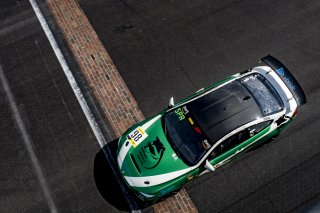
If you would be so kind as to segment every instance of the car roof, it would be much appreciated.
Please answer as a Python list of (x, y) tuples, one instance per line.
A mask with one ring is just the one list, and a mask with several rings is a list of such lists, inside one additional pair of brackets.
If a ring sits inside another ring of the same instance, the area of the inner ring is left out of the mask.
[(239, 81), (235, 80), (203, 96), (201, 96), (197, 99), (187, 104), (188, 109), (192, 112), (199, 125), (213, 143), (217, 142), (221, 138), (235, 129), (252, 121), (262, 117), (261, 111), (256, 101), (249, 92)]

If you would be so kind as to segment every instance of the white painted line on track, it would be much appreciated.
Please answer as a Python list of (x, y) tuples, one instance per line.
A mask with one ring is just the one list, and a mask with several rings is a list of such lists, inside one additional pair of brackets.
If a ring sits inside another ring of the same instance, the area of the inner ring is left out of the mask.
[(73, 91), (75, 94), (88, 121), (101, 148), (105, 145), (107, 144), (105, 139), (89, 107), (71, 71), (63, 55), (61, 50), (58, 45), (39, 7), (39, 6), (35, 0), (29, 0), (30, 3), (48, 39), (50, 44), (53, 49), (56, 56), (71, 86)]
[(32, 141), (26, 129), (20, 113), (6, 78), (3, 70), (1, 64), (0, 65), (0, 80), (3, 87), (11, 108), (13, 116), (21, 134), (29, 155), (31, 159), (31, 161), (33, 165), (39, 182), (41, 186), (46, 200), (49, 206), (51, 213), (56, 213), (58, 212), (52, 197), (47, 183), (41, 168), (40, 164), (36, 155), (33, 148)]
[[(70, 69), (54, 37), (52, 32), (49, 27), (36, 1), (37, 0), (29, 0), (30, 3), (48, 39), (50, 44), (53, 49), (56, 56), (73, 90), (90, 125), (99, 144), (101, 148), (103, 148), (107, 143), (103, 135), (101, 130), (98, 125), (89, 107), (87, 102), (84, 97)], [(126, 190), (124, 185), (120, 183), (120, 180), (116, 179), (120, 187), (125, 196), (125, 198), (133, 212), (140, 212), (140, 210), (135, 210), (139, 208), (138, 207), (136, 202), (134, 201)], [(102, 149), (103, 151), (112, 170), (117, 169), (112, 165), (111, 158), (111, 152), (107, 147), (106, 149)], [(116, 173), (116, 171), (113, 172)]]

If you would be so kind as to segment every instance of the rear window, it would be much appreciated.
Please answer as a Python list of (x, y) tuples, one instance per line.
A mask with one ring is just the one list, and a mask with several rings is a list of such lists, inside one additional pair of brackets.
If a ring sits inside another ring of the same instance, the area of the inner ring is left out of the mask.
[(283, 108), (283, 104), (278, 94), (270, 83), (270, 82), (261, 75), (257, 73), (256, 73), (244, 77), (240, 79), (240, 81), (244, 86), (252, 95), (255, 99), (261, 109), (262, 113), (264, 116), (272, 114), (281, 111)]

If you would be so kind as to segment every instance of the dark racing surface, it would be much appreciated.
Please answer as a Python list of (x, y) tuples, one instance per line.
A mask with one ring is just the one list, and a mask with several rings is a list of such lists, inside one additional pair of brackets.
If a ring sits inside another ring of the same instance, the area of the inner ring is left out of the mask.
[[(320, 59), (320, 2), (315, 0), (305, 1), (300, 0), (286, 1), (259, 1), (247, 0), (243, 1), (175, 0), (156, 1), (106, 0), (78, 0), (81, 5), (146, 116), (150, 116), (167, 106), (170, 96), (178, 100), (227, 76), (254, 66), (262, 56), (270, 54), (280, 59), (298, 80), (307, 96), (308, 103), (301, 107), (295, 121), (273, 142), (263, 148), (246, 154), (238, 160), (187, 184), (186, 189), (200, 212), (306, 212), (312, 208), (319, 211), (320, 199), (320, 106)], [(95, 138), (39, 24), (27, 0), (1, 0), (0, 5), (0, 57), (1, 71), (5, 74), (28, 134), (32, 141), (32, 147), (37, 157), (52, 198), (59, 212), (116, 212), (128, 210), (116, 192), (117, 187), (98, 188), (95, 181), (101, 183), (108, 173), (97, 174), (95, 168), (104, 168), (101, 148)], [(28, 152), (14, 117), (6, 92), (1, 84), (0, 89), (0, 137), (1, 141), (0, 160), (0, 212), (50, 212), (49, 207)]]
[(0, 156), (0, 212), (10, 213), (21, 212), (33, 213), (38, 212), (50, 212), (51, 209), (43, 192), (43, 187), (47, 187), (50, 195), (58, 212), (120, 212), (114, 206), (106, 202), (100, 194), (96, 186), (94, 176), (94, 159), (100, 148), (92, 132), (61, 68), (28, 1), (18, 1), (2, 0), (0, 4), (0, 56), (1, 72), (5, 75), (28, 135), (32, 143), (32, 148), (37, 159), (45, 181), (39, 182), (38, 175), (24, 140), (13, 115), (9, 99), (1, 83), (0, 88), (0, 139), (1, 143)]
[(316, 1), (305, 1), (299, 0), (289, 1), (255, 1), (251, 0), (239, 1), (182, 1), (178, 0), (158, 1), (147, 1), (79, 0), (80, 4), (102, 40), (119, 70), (146, 116), (151, 116), (167, 105), (169, 99), (172, 95), (178, 100), (231, 74), (242, 71), (257, 64), (258, 60), (268, 54), (272, 54), (285, 64), (297, 79), (306, 93), (308, 103), (301, 108), (295, 121), (275, 141), (263, 148), (245, 155), (240, 159), (214, 172), (191, 182), (185, 187), (200, 212), (299, 212), (314, 208), (320, 203), (320, 153), (319, 112), (320, 78), (319, 70), (320, 64), (320, 3)]

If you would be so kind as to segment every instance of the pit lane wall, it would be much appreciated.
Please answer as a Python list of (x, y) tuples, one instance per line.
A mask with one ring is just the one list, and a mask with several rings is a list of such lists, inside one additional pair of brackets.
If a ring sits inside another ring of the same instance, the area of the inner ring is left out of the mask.
[[(80, 68), (81, 76), (83, 76), (90, 93), (95, 99), (102, 115), (108, 122), (114, 133), (115, 137), (119, 137), (125, 130), (133, 124), (144, 119), (144, 117), (136, 102), (112, 61), (107, 51), (101, 42), (83, 11), (76, 0), (47, 0), (47, 5), (54, 21), (73, 55), (72, 57)], [(197, 210), (184, 188), (174, 196), (152, 206), (155, 212), (197, 212)]]

